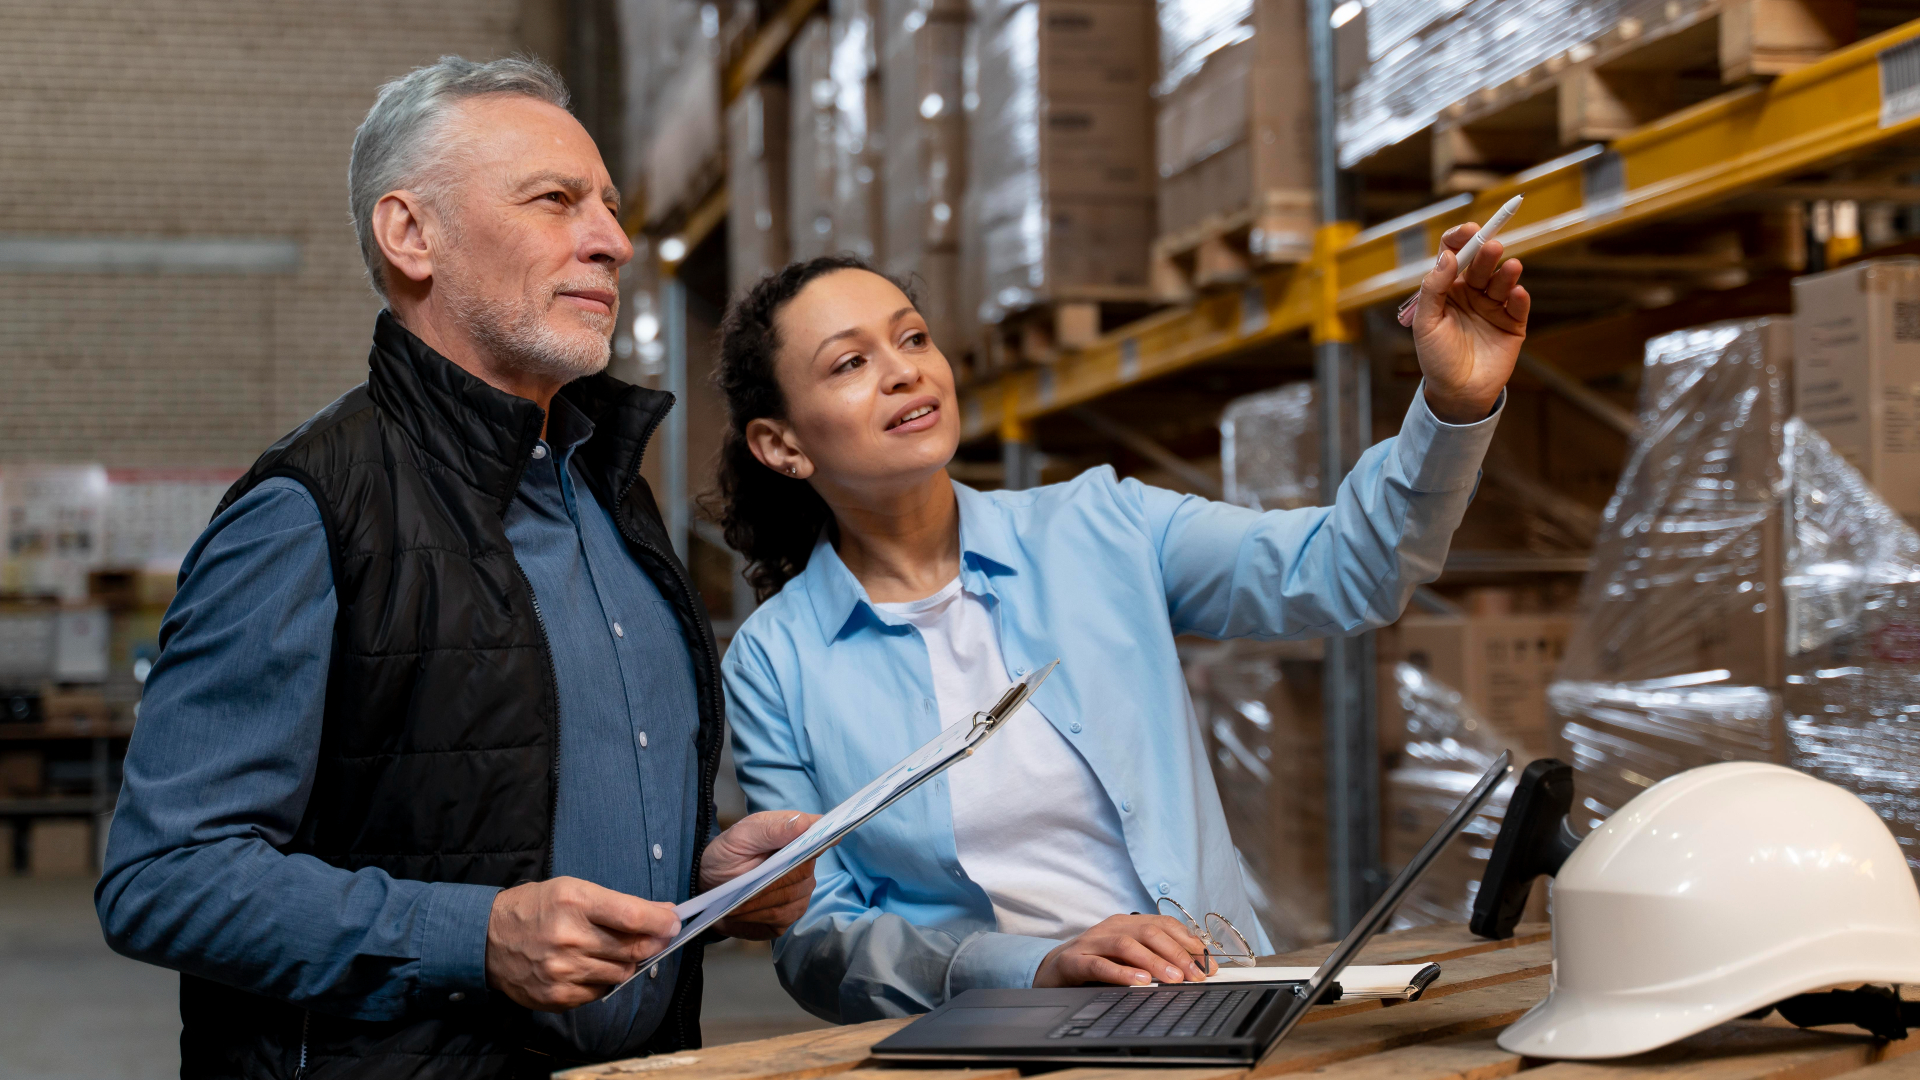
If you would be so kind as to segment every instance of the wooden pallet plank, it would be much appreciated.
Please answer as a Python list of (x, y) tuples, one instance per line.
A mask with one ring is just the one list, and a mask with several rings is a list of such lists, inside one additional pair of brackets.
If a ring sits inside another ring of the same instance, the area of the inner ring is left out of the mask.
[(1520, 1056), (1501, 1049), (1495, 1044), (1500, 1030), (1489, 1028), (1385, 1052), (1315, 1070), (1316, 1080), (1496, 1080), (1518, 1073), (1526, 1063)]
[(850, 1071), (867, 1059), (872, 1045), (908, 1024), (912, 1018), (882, 1020), (798, 1033), (775, 1038), (645, 1058), (628, 1059), (555, 1073), (555, 1080), (598, 1080), (640, 1074), (657, 1074), (664, 1080), (805, 1080)]
[(1888, 1053), (1883, 1056), (1882, 1060), (1849, 1074), (1848, 1080), (1920, 1080), (1920, 1055), (1913, 1052), (1920, 1049), (1920, 1045), (1914, 1045), (1920, 1038), (1910, 1035), (1907, 1040), (1887, 1045)]
[(1483, 987), (1458, 994), (1335, 1018), (1299, 1027), (1267, 1059), (1247, 1074), (1255, 1078), (1301, 1072), (1472, 1032), (1506, 1026), (1547, 996), (1550, 978), (1540, 976)]
[(1803, 1030), (1774, 1017), (1763, 1021), (1733, 1021), (1648, 1053), (1604, 1061), (1551, 1063), (1528, 1072), (1528, 1080), (1819, 1080), (1849, 1073), (1866, 1080), (1892, 1080), (1892, 1076), (1856, 1072), (1865, 1066), (1909, 1054), (1916, 1047), (1912, 1039), (1889, 1043), (1860, 1034), (1844, 1034), (1841, 1029)]

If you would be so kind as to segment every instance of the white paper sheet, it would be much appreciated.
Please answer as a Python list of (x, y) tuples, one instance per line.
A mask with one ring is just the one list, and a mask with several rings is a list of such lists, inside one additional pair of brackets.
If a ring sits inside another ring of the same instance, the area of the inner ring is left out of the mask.
[(804, 833), (754, 869), (676, 906), (683, 927), (666, 949), (643, 964), (629, 979), (608, 991), (610, 996), (791, 870), (819, 856), (848, 833), (893, 802), (968, 754), (1019, 708), (1059, 663), (1055, 660), (1008, 687), (1021, 692), (1010, 701), (1007, 692), (987, 710), (994, 718), (990, 724), (952, 725), (824, 815)]
[[(1431, 964), (1348, 966), (1337, 978), (1342, 990), (1341, 1000), (1372, 998), (1402, 998), (1412, 996), (1426, 986), (1419, 977)], [(1313, 967), (1250, 967), (1222, 966), (1216, 974), (1207, 978), (1206, 983), (1231, 983), (1305, 981), (1311, 979), (1317, 969)]]

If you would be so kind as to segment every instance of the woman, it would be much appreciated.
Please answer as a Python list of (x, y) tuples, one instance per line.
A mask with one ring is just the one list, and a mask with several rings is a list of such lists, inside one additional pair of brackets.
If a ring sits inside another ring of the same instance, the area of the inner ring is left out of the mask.
[(1398, 436), (1367, 450), (1330, 507), (1263, 513), (1120, 480), (1107, 466), (1039, 490), (980, 493), (948, 479), (960, 429), (952, 374), (909, 295), (853, 258), (833, 257), (792, 265), (762, 281), (725, 316), (718, 379), (730, 407), (717, 504), (727, 540), (748, 559), (748, 578), (765, 602), (736, 634), (723, 665), (738, 773), (753, 808), (829, 809), (940, 730), (991, 704), (1010, 681), (1058, 657), (1062, 662), (1032, 700), (971, 757), (865, 825), (819, 861), (811, 909), (776, 945), (776, 963), (787, 990), (812, 1013), (841, 1023), (925, 1011), (967, 988), (1202, 979), (1203, 945), (1181, 922), (1155, 913), (1162, 899), (1225, 916), (1265, 952), (1175, 654), (1175, 634), (1292, 639), (1353, 633), (1395, 620), (1416, 585), (1436, 575), (1471, 493), (1524, 332), (1529, 300), (1495, 241), (1455, 283), (1455, 255), (1475, 227), (1453, 229), (1424, 284), (1414, 330), (1425, 381)]

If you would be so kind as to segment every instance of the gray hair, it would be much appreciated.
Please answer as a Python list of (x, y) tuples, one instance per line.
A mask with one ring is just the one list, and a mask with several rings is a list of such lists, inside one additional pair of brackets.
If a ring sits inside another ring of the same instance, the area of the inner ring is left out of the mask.
[(355, 133), (348, 172), (350, 210), (370, 284), (385, 299), (384, 257), (373, 235), (372, 216), (376, 203), (391, 190), (416, 190), (431, 201), (442, 191), (432, 168), (443, 159), (446, 120), (453, 107), (466, 99), (495, 93), (532, 97), (566, 110), (571, 98), (560, 75), (539, 59), (517, 56), (479, 63), (456, 56), (443, 56), (434, 64), (420, 67), (382, 86), (371, 109)]

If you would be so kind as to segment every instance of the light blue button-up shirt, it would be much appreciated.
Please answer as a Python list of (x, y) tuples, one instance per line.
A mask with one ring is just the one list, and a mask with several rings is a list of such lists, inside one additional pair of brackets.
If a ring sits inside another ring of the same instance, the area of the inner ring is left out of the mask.
[[(1436, 578), (1471, 494), (1499, 412), (1472, 426), (1442, 424), (1417, 396), (1399, 435), (1366, 451), (1330, 506), (1265, 513), (1147, 486), (1099, 467), (1068, 483), (1023, 491), (978, 492), (957, 483), (963, 586), (991, 607), (1010, 678), (1060, 658), (1033, 704), (1087, 760), (1119, 815), (1129, 856), (1148, 896), (1172, 896), (1194, 911), (1219, 911), (1241, 927), (1258, 927), (1176, 656), (1175, 636), (1305, 638), (1351, 634), (1396, 620), (1416, 585)], [(861, 585), (823, 538), (805, 569), (743, 624), (722, 664), (736, 761), (751, 808), (825, 811), (938, 732), (929, 658), (917, 628), (875, 609)], [(1057, 941), (998, 933), (989, 897), (969, 878), (956, 853), (946, 774), (861, 827), (818, 861), (811, 907), (774, 948), (786, 989), (811, 1012), (842, 1023), (925, 1011), (971, 987), (1025, 987)]]

